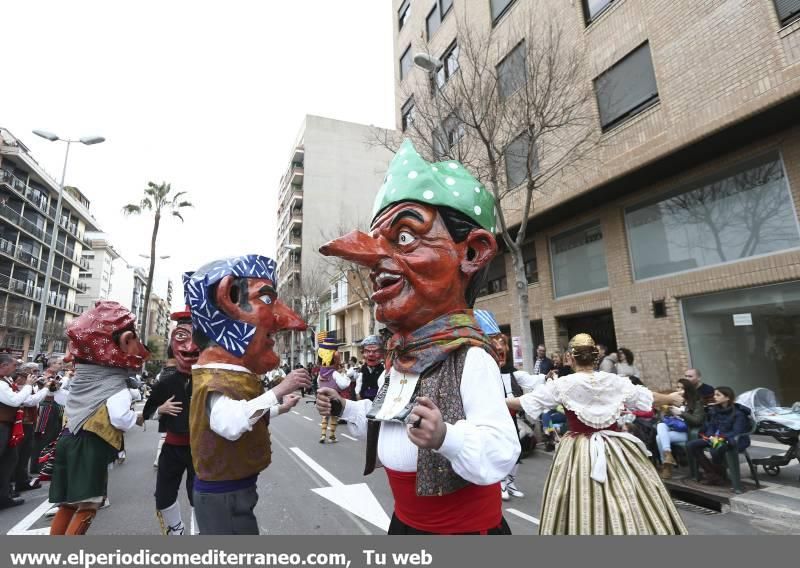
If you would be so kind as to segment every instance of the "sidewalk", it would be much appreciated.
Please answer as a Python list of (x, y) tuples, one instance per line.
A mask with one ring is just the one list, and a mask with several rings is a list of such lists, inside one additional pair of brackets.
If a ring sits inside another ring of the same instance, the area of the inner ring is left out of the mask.
[[(705, 486), (689, 478), (688, 467), (676, 468), (673, 479), (664, 482), (673, 497), (699, 505), (724, 512), (728, 511), (762, 519), (774, 527), (776, 531), (785, 534), (800, 534), (800, 464), (795, 460), (781, 469), (777, 476), (770, 476), (760, 466), (757, 473), (761, 488), (756, 487), (746, 462), (742, 457), (740, 464), (743, 493), (735, 494), (730, 486)], [(784, 453), (789, 447), (776, 443), (772, 438), (761, 436), (754, 436), (752, 445), (749, 450), (752, 458), (756, 459)]]

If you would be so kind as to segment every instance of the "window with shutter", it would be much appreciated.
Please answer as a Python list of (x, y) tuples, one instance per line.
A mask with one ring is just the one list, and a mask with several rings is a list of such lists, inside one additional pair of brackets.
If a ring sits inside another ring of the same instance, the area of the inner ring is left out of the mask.
[(527, 77), (525, 41), (523, 40), (497, 65), (498, 85), (498, 91), (502, 100), (510, 96), (526, 83)]
[(403, 80), (408, 74), (410, 70), (412, 65), (411, 46), (409, 45), (402, 55), (400, 59), (400, 79)]
[(514, 3), (517, 0), (490, 0), (490, 6), (492, 21), (494, 24), (498, 21), (501, 16), (503, 16)]
[(800, 0), (774, 0), (775, 5), (778, 16), (782, 25), (785, 25), (800, 17)]
[(649, 43), (644, 43), (594, 80), (595, 88), (602, 128), (605, 131), (654, 104), (658, 99), (658, 90), (650, 52)]

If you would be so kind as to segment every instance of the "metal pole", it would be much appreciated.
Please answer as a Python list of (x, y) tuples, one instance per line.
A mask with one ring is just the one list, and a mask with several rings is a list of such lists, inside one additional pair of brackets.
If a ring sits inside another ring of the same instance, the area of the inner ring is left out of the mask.
[(67, 144), (61, 178), (61, 182), (59, 186), (54, 225), (50, 243), (50, 249), (48, 257), (48, 262), (45, 269), (45, 277), (39, 311), (34, 342), (34, 358), (41, 352), (44, 326), (47, 310), (47, 304), (50, 288), (59, 227), (62, 207), (62, 201), (65, 179), (67, 165), (71, 140), (66, 140)]

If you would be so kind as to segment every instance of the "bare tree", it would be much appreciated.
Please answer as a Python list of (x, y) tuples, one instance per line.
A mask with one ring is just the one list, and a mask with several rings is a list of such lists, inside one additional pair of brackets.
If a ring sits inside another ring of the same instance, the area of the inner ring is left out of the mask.
[(509, 33), (492, 34), (490, 30), (482, 31), (467, 23), (465, 13), (457, 14), (457, 46), (453, 54), (444, 58), (442, 69), (429, 75), (429, 84), (407, 86), (402, 100), (413, 98), (413, 110), (403, 118), (405, 130), (400, 136), (376, 138), (375, 142), (396, 150), (402, 137), (410, 137), (423, 157), (437, 161), (451, 159), (459, 160), (492, 192), (499, 206), (496, 210), (496, 231), (503, 240), (512, 259), (518, 325), (522, 340), (525, 369), (533, 369), (533, 344), (529, 316), (529, 300), (523, 248), (529, 238), (529, 219), (543, 198), (580, 183), (600, 139), (591, 80), (588, 75), (579, 31), (551, 12), (551, 4), (541, 1), (509, 23)]
[[(281, 300), (292, 308), (307, 324), (312, 334), (319, 326), (319, 312), (321, 300), (328, 288), (327, 283), (311, 270), (311, 274), (305, 274), (301, 277), (292, 276), (286, 284), (281, 286)], [(297, 340), (299, 332), (283, 332), (281, 340), (284, 348), (289, 348), (293, 336)], [(304, 347), (308, 338), (300, 332), (301, 346)], [(294, 352), (290, 352), (290, 360), (295, 361)]]

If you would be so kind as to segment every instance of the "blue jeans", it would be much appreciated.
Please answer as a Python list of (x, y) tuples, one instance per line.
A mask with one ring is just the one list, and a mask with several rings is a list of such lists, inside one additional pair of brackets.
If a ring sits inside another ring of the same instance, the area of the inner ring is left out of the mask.
[(565, 424), (567, 420), (565, 414), (554, 410), (546, 412), (541, 415), (542, 428), (545, 429), (557, 424)]
[(666, 424), (662, 422), (657, 424), (656, 429), (657, 430), (656, 439), (662, 463), (664, 459), (664, 453), (667, 451), (671, 451), (671, 444), (677, 442), (686, 442), (688, 439), (688, 433), (670, 430)]

